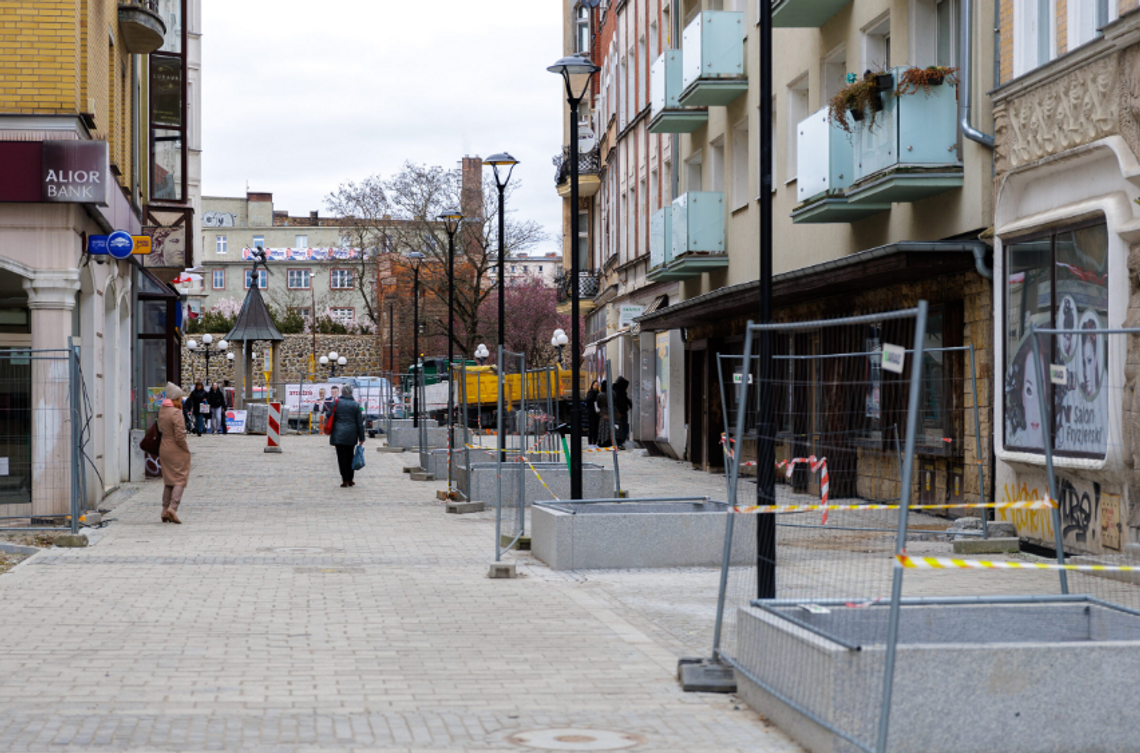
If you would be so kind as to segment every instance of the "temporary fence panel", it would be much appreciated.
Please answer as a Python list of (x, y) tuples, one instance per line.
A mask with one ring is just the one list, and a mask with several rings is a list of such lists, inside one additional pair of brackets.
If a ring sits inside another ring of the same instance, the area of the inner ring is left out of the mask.
[[(498, 348), (498, 392), (496, 472), (496, 561), (500, 560), (502, 554), (514, 547), (525, 533), (525, 456), (521, 451), (517, 457), (518, 467), (518, 490), (513, 499), (505, 497), (503, 487), (503, 466), (507, 447), (506, 443), (507, 429), (505, 414), (509, 399), (507, 395), (509, 381), (507, 377), (508, 368), (516, 374), (526, 377), (526, 354), (507, 351), (501, 344)], [(526, 428), (527, 398), (525, 389), (519, 389), (517, 421), (520, 451), (526, 449)]]
[(0, 456), (0, 530), (59, 530), (64, 526), (77, 533), (86, 495), (85, 465), (94, 465), (86, 450), (90, 437), (92, 412), (81, 372), (78, 347), (68, 349), (40, 350), (21, 348), (0, 348)]
[[(876, 746), (885, 675), (883, 666), (847, 677), (848, 687), (832, 687), (812, 681), (814, 668), (759, 667), (775, 647), (759, 644), (738, 629), (737, 618), (752, 606), (809, 632), (820, 632), (809, 621), (816, 600), (831, 599), (856, 605), (890, 597), (901, 507), (912, 503), (911, 477), (921, 405), (931, 416), (931, 437), (948, 438), (964, 448), (967, 424), (958, 421), (965, 407), (948, 412), (949, 407), (967, 404), (958, 396), (969, 389), (963, 350), (944, 354), (940, 371), (923, 354), (929, 340), (924, 302), (914, 309), (832, 320), (748, 326), (743, 355), (731, 362), (733, 392), (724, 393), (724, 414), (732, 423), (725, 439), (729, 504), (737, 511), (726, 516), (725, 558), (721, 573), (713, 650), (715, 659), (729, 664), (772, 694), (865, 751)], [(775, 448), (775, 499), (738, 499), (741, 467), (764, 455), (756, 450), (769, 441)], [(773, 360), (769, 379), (771, 422), (766, 432), (760, 420), (759, 401), (763, 380), (756, 355), (765, 337)], [(847, 638), (842, 623), (827, 636), (840, 646), (887, 645), (889, 630)], [(856, 713), (833, 714), (832, 697), (858, 698)], [(948, 527), (948, 520), (923, 514), (924, 535)], [(775, 582), (775, 599), (756, 599), (762, 585)], [(730, 554), (749, 551), (749, 566), (732, 565)], [(902, 457), (896, 449), (894, 426), (902, 437)], [(949, 457), (945, 446), (931, 446)], [(798, 606), (784, 609), (786, 599)]]
[(613, 460), (615, 481), (615, 496), (620, 498), (621, 494), (620, 472), (618, 452), (619, 444), (617, 437), (617, 423), (616, 418), (617, 410), (614, 401), (611, 361), (607, 358), (605, 362), (605, 375), (607, 394), (608, 416), (609, 420), (610, 442)]
[(425, 369), (421, 368), (416, 371), (416, 378), (417, 401), (414, 416), (418, 426), (418, 443), (419, 467), (425, 471), (428, 467), (428, 456), (430, 452), (428, 445), (428, 428), (426, 418), (426, 382)]

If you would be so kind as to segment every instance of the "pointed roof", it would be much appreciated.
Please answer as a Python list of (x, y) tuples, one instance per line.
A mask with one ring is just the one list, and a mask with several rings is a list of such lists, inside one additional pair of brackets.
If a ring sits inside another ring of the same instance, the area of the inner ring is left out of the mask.
[[(229, 332), (225, 339), (231, 341), (261, 341), (280, 342), (285, 339), (275, 326), (260, 293), (260, 288), (254, 284), (249, 290), (233, 329)], [(257, 276), (253, 275), (252, 280), (257, 282)]]

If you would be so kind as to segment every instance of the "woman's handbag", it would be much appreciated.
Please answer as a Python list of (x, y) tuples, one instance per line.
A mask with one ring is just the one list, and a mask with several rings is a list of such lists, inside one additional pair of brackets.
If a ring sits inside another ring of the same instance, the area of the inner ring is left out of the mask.
[(160, 451), (162, 435), (158, 427), (158, 421), (155, 420), (141, 440), (139, 446), (142, 451), (153, 456), (158, 456)]
[(325, 421), (323, 428), (323, 433), (326, 435), (331, 435), (333, 426), (333, 422), (337, 405), (339, 399), (335, 401), (328, 417)]
[(359, 444), (356, 447), (352, 463), (352, 467), (353, 471), (360, 471), (365, 465), (364, 450), (363, 445)]

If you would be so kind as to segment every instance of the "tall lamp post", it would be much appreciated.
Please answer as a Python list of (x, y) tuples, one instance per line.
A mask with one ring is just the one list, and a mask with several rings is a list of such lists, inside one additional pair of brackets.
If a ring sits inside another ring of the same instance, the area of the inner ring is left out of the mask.
[[(579, 235), (578, 216), (579, 191), (578, 186), (578, 111), (593, 76), (601, 69), (588, 59), (579, 55), (571, 55), (561, 59), (546, 69), (563, 77), (570, 114), (569, 154), (570, 164), (570, 237), (575, 244)], [(579, 286), (580, 260), (576, 245), (571, 254), (571, 349), (572, 400), (570, 410), (571, 499), (582, 499), (582, 461), (580, 405), (581, 393), (579, 376), (581, 365), (581, 348)], [(579, 88), (574, 87), (572, 77), (582, 82)]]
[[(498, 276), (497, 280), (498, 302), (498, 342), (499, 346), (505, 346), (505, 217), (504, 209), (505, 190), (514, 168), (519, 162), (508, 153), (504, 152), (489, 157), (483, 161), (483, 166), (491, 166), (498, 191)], [(500, 167), (509, 168), (504, 178), (500, 172)]]
[(420, 360), (418, 344), (419, 328), (418, 298), (419, 288), (419, 273), (425, 256), (422, 252), (414, 251), (406, 254), (405, 258), (413, 262), (414, 277), (413, 296), (413, 365), (417, 367), (416, 376), (412, 379), (413, 401), (413, 427), (418, 428), (419, 424), (419, 396), (418, 381), (422, 367)]
[(336, 372), (338, 366), (343, 367), (347, 364), (347, 360), (344, 356), (340, 356), (334, 351), (330, 351), (327, 356), (322, 355), (319, 359), (320, 365), (329, 367), (330, 371), (329, 378), (335, 378)]
[(551, 345), (556, 348), (558, 355), (558, 360), (560, 369), (563, 363), (562, 358), (563, 347), (569, 342), (569, 339), (565, 332), (560, 327), (554, 331), (551, 341)]
[[(444, 222), (448, 238), (448, 379), (449, 383), (448, 396), (448, 415), (447, 424), (449, 435), (448, 445), (450, 448), (454, 435), (453, 423), (454, 403), (454, 386), (452, 381), (454, 352), (454, 238), (464, 218), (461, 212), (457, 209), (452, 209), (439, 215), (438, 219)], [(452, 487), (452, 453), (448, 453), (448, 493), (450, 498)]]
[(485, 360), (490, 356), (490, 352), (485, 344), (480, 343), (476, 348), (474, 355), (478, 361), (480, 366), (484, 366)]
[(209, 384), (209, 365), (211, 357), (220, 356), (224, 354), (229, 361), (234, 361), (234, 354), (227, 352), (229, 348), (229, 343), (223, 338), (217, 345), (215, 350), (209, 347), (213, 342), (213, 336), (208, 333), (202, 335), (201, 346), (199, 350), (199, 343), (194, 340), (190, 340), (187, 344), (188, 349), (192, 352), (201, 354), (205, 360), (205, 381)]

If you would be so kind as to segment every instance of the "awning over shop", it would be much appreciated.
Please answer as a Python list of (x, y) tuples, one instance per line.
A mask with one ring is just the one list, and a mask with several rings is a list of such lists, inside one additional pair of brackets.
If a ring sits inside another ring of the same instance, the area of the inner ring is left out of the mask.
[[(922, 280), (937, 276), (957, 273), (977, 267), (979, 256), (986, 247), (978, 241), (940, 241), (936, 242), (903, 242), (874, 248), (773, 276), (773, 307), (778, 308), (834, 295), (849, 294), (854, 290)], [(718, 289), (640, 316), (634, 320), (644, 330), (655, 331), (685, 328), (733, 318), (755, 316), (760, 306), (760, 282), (755, 280)]]

